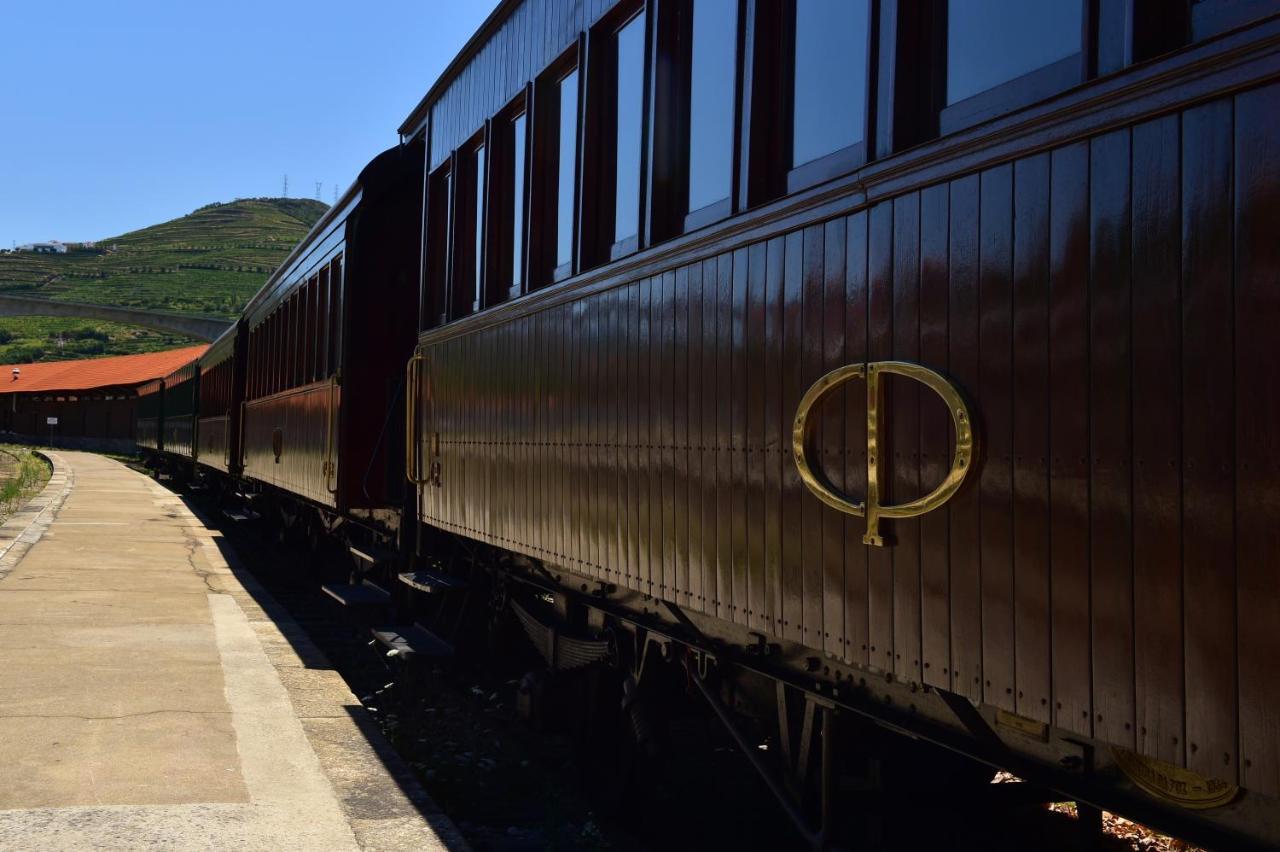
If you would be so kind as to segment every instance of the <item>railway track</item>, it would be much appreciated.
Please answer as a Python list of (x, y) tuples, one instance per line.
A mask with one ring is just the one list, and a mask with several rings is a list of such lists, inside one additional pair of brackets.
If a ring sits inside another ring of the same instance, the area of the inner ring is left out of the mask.
[[(529, 673), (537, 668), (537, 657), (517, 644), (486, 664), (469, 661), (412, 673), (395, 665), (362, 627), (320, 590), (321, 583), (341, 577), (348, 568), (338, 548), (313, 550), (283, 537), (266, 519), (229, 522), (203, 494), (187, 495), (204, 517), (219, 526), (240, 560), (324, 654), (377, 721), (384, 734), (477, 849), (618, 849), (735, 847), (780, 849), (803, 848), (800, 840), (721, 727), (705, 714), (676, 714), (664, 721), (661, 753), (652, 762), (630, 767), (625, 742), (614, 753), (552, 719), (531, 723), (517, 712)], [(914, 800), (866, 794), (845, 790), (851, 806), (849, 819), (876, 850), (929, 848), (1003, 850), (1034, 848), (1047, 850), (1168, 848), (1106, 837), (1088, 848), (1078, 841), (1074, 817), (1022, 801), (1032, 797), (1003, 793), (983, 803), (959, 793)]]

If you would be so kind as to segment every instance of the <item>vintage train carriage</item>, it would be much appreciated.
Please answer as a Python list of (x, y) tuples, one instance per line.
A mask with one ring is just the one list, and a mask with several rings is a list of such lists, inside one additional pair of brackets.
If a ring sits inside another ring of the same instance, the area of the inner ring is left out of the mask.
[(240, 406), (237, 402), (243, 398), (244, 374), (244, 358), (240, 350), (244, 341), (237, 324), (228, 328), (201, 356), (199, 363), (200, 374), (198, 416), (196, 427), (198, 448), (196, 459), (198, 463), (223, 473), (237, 473), (240, 467)]
[(159, 449), (163, 452), (189, 460), (195, 461), (199, 391), (201, 377), (198, 359), (176, 368), (163, 379), (162, 414), (160, 430), (163, 437)]
[(164, 391), (165, 379), (156, 379), (139, 386), (137, 390), (137, 402), (135, 412), (135, 442), (139, 447), (156, 452), (163, 451)]
[[(413, 443), (407, 460), (423, 525), (537, 559), (583, 601), (800, 686), (813, 695), (1002, 765), (1014, 765), (1084, 799), (1222, 842), (1278, 842), (1280, 665), (1280, 386), (1268, 372), (1279, 356), (1280, 26), (1275, 3), (910, 2), (504, 1), (400, 129), (428, 146), (421, 343), (411, 364)], [(849, 383), (812, 408), (802, 476), (792, 434), (807, 389), (825, 373), (853, 363), (841, 379), (876, 379), (878, 394)], [(916, 516), (881, 518), (882, 546), (864, 543), (866, 505), (909, 505), (951, 474), (964, 480), (950, 501), (915, 504)], [(972, 416), (976, 455), (955, 452), (961, 412)], [(909, 366), (928, 368), (957, 403), (949, 410)]]
[(403, 363), (412, 349), (416, 311), (422, 188), (422, 151), (411, 143), (391, 149), (372, 160), (346, 195), (330, 209), (246, 308), (239, 333), (246, 336), (242, 462), (244, 476), (339, 511), (397, 506), (402, 492), (403, 418), (400, 414)]

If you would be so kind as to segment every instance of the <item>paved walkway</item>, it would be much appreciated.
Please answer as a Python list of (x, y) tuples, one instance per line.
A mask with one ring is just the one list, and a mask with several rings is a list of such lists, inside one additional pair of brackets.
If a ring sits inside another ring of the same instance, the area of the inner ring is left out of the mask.
[(56, 473), (42, 495), (0, 529), (0, 850), (118, 849), (389, 850), (459, 849), (463, 844), (385, 743), (345, 684), (287, 615), (241, 570), (220, 535), (200, 522), (179, 497), (119, 463), (90, 453), (50, 453)]

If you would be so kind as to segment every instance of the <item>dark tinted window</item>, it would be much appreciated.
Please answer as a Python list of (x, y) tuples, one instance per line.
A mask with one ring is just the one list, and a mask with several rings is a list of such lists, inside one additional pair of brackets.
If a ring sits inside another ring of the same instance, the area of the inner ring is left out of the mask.
[(484, 172), (486, 151), (484, 145), (479, 145), (475, 151), (473, 163), (473, 175), (475, 196), (474, 203), (475, 208), (474, 231), (472, 235), (472, 260), (474, 268), (474, 300), (479, 306), (483, 300), (483, 226), (485, 214)]
[(694, 211), (729, 197), (732, 190), (732, 180), (738, 0), (696, 0), (693, 7), (690, 88), (689, 211)]
[(793, 166), (802, 165), (858, 143), (864, 139), (867, 85), (868, 0), (797, 0), (795, 12)]
[(953, 0), (947, 8), (947, 104), (953, 104), (1080, 52), (1082, 35), (1082, 4), (1080, 0)]
[(616, 33), (617, 84), (616, 175), (615, 242), (626, 239), (638, 233), (644, 78), (644, 13), (634, 18)]
[(573, 255), (573, 230), (578, 118), (578, 73), (576, 69), (561, 79), (559, 86), (560, 123), (558, 160), (557, 209), (557, 245), (555, 266), (560, 267), (570, 263)]
[(522, 112), (512, 120), (512, 143), (510, 183), (513, 209), (511, 241), (511, 282), (512, 286), (519, 286), (522, 282), (523, 238), (525, 219), (525, 206), (526, 189), (525, 172), (526, 150), (526, 115)]
[[(442, 321), (446, 306), (449, 248), (452, 244), (452, 221), (451, 217), (453, 181), (450, 168), (446, 165), (435, 172), (431, 177), (429, 186), (427, 223), (428, 229), (426, 259), (428, 278), (428, 288), (424, 296), (423, 309), (424, 328), (434, 327)], [(329, 302), (332, 307), (336, 298), (337, 282), (331, 279), (329, 293)], [(335, 366), (334, 353), (330, 349), (329, 368), (331, 373)], [(331, 308), (331, 323), (334, 316)]]

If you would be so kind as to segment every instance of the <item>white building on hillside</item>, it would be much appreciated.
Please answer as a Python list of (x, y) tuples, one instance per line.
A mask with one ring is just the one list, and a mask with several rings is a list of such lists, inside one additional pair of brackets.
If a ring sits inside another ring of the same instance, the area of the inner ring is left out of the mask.
[(22, 245), (17, 247), (16, 251), (27, 251), (35, 253), (51, 254), (58, 253), (67, 253), (67, 246), (63, 243), (56, 240), (52, 240), (47, 242), (40, 242)]

